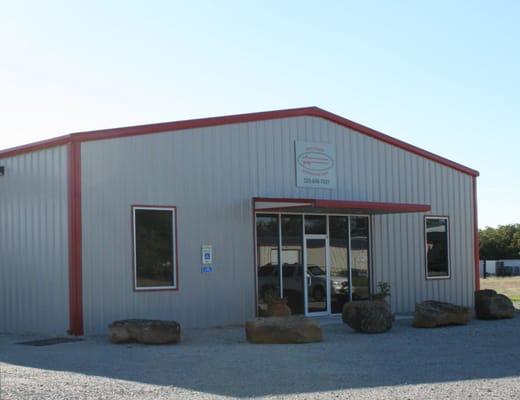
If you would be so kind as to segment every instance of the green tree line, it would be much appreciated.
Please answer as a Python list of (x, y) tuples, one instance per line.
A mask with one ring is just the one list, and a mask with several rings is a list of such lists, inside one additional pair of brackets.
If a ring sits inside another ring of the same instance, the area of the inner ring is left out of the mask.
[(479, 231), (480, 237), (480, 259), (494, 260), (501, 259), (520, 259), (520, 224), (511, 224), (507, 225), (499, 226), (496, 228), (487, 227)]

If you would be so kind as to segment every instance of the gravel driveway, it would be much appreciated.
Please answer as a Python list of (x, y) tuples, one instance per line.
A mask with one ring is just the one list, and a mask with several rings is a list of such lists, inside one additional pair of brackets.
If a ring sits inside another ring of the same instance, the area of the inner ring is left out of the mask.
[(30, 338), (17, 336), (0, 336), (0, 399), (138, 399), (266, 397), (301, 399), (451, 399), (455, 398), (520, 399), (520, 315), (513, 319), (490, 322), (473, 320), (468, 326), (424, 330), (411, 328), (409, 320), (398, 320), (390, 332), (379, 335), (358, 335), (334, 318), (321, 319), (325, 342), (303, 345), (253, 345), (245, 342), (243, 329), (238, 327), (206, 330), (186, 330), (179, 346), (110, 345), (104, 337), (90, 337), (83, 341), (42, 347), (23, 346), (15, 343)]

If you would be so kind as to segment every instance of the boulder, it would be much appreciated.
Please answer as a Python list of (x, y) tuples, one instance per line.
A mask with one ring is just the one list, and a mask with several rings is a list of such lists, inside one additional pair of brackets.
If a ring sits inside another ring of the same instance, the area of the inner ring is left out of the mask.
[(245, 326), (246, 336), (247, 340), (252, 343), (263, 344), (295, 344), (317, 342), (322, 341), (322, 331), (319, 325), (314, 321), (308, 318), (301, 316), (290, 316), (288, 317), (274, 317), (258, 318), (246, 322)]
[(112, 343), (121, 343), (131, 341), (148, 344), (164, 344), (177, 343), (180, 341), (181, 331), (179, 323), (172, 321), (137, 319), (130, 319), (126, 320), (122, 320), (111, 323), (108, 328), (109, 338)]
[(444, 302), (434, 301), (426, 301), (416, 304), (413, 322), (413, 326), (419, 328), (429, 328), (452, 325), (465, 325), (471, 320), (471, 310), (467, 307), (460, 306)]
[(391, 329), (393, 322), (393, 316), (387, 303), (383, 301), (353, 301), (345, 304), (343, 308), (342, 317), (343, 322), (356, 331), (364, 333), (382, 333)]
[(515, 309), (511, 300), (507, 297), (493, 290), (487, 289), (485, 290), (480, 290), (475, 292), (475, 307), (476, 315), (478, 319), (492, 320), (495, 319), (510, 318), (514, 317)]

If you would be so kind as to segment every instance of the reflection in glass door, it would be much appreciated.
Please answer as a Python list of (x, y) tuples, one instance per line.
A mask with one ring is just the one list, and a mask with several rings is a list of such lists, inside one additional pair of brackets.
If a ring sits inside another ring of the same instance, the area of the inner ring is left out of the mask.
[(281, 220), (281, 232), (282, 236), (281, 241), (282, 246), (281, 249), (282, 280), (282, 296), (287, 300), (287, 304), (291, 310), (293, 315), (304, 314), (304, 284), (303, 261), (303, 227), (302, 223), (303, 219), (303, 215), (282, 215)]
[(280, 296), (279, 240), (279, 216), (275, 214), (261, 214), (256, 216), (257, 263), (258, 301), (258, 315), (264, 315), (267, 311), (269, 300)]
[(306, 314), (312, 314), (329, 313), (330, 309), (329, 305), (330, 303), (328, 261), (328, 256), (327, 252), (328, 246), (328, 240), (326, 236), (322, 237), (314, 235), (310, 237), (306, 235), (305, 242), (305, 272), (306, 282), (305, 286)]
[(369, 274), (369, 219), (365, 216), (350, 216), (350, 236), (351, 258), (351, 283), (352, 291), (351, 299), (355, 301), (368, 299), (370, 295)]
[(343, 308), (344, 304), (350, 300), (350, 284), (349, 261), (350, 257), (349, 244), (349, 216), (329, 216), (329, 235), (330, 273), (331, 309), (331, 313), (341, 313)]

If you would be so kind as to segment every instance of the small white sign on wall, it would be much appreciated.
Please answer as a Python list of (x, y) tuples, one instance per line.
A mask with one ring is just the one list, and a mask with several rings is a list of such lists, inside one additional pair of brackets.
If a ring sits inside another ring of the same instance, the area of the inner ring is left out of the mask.
[(334, 148), (331, 144), (306, 142), (295, 141), (295, 156), (296, 178), (296, 183), (298, 187), (308, 187), (332, 189), (336, 189), (336, 160)]
[(202, 246), (201, 257), (201, 261), (203, 265), (209, 265), (213, 264), (213, 255), (212, 246), (210, 245), (204, 245)]

